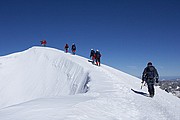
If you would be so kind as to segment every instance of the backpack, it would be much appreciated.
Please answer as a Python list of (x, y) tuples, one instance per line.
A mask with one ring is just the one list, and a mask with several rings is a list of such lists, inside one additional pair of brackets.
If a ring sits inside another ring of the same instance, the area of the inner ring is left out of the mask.
[(156, 73), (155, 72), (155, 68), (152, 66), (148, 67), (147, 66), (146, 73), (146, 78), (149, 79), (154, 79)]
[(100, 58), (101, 56), (100, 52), (96, 52), (96, 58)]
[(76, 46), (74, 44), (72, 47), (72, 50), (76, 50)]
[(94, 56), (95, 52), (94, 50), (91, 50), (91, 52), (90, 56)]

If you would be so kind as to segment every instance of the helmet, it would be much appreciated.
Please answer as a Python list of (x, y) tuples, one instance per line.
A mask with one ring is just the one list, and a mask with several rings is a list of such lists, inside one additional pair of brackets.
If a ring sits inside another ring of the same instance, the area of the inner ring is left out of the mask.
[(148, 66), (152, 66), (152, 62), (148, 62), (147, 66), (148, 64)]
[(91, 50), (93, 50), (92, 48)]
[(98, 49), (95, 51), (100, 51)]

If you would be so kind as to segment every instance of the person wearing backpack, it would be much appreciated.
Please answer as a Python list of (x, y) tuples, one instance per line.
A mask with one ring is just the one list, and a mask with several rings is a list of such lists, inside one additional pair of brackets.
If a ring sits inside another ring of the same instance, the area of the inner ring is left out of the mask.
[(76, 50), (76, 46), (73, 42), (72, 46), (71, 51), (72, 49), (72, 54), (75, 55)]
[(148, 86), (148, 90), (150, 97), (153, 97), (155, 92), (154, 87), (155, 82), (158, 83), (159, 76), (157, 70), (156, 69), (152, 64), (152, 62), (148, 62), (147, 67), (144, 69), (142, 77), (142, 85), (145, 81), (146, 82)]
[(90, 57), (92, 60), (92, 64), (94, 64), (95, 56), (95, 51), (92, 49), (91, 48)]
[(96, 50), (95, 57), (96, 61), (96, 65), (99, 66), (100, 66), (100, 61), (101, 55), (99, 50)]

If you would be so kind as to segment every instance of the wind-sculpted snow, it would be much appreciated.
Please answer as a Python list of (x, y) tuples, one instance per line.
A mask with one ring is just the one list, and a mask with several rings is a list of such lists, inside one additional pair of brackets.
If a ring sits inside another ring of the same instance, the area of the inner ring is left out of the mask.
[(115, 69), (102, 64), (100, 67), (93, 65), (85, 58), (75, 55), (67, 54), (59, 50), (51, 48), (34, 47), (22, 52), (2, 57), (0, 57), (0, 110), (0, 120), (180, 120), (180, 99), (156, 87), (155, 95), (153, 98), (147, 97), (147, 88), (140, 89), (141, 80), (137, 78)]
[(86, 92), (87, 90), (86, 84), (89, 78), (88, 75), (89, 74), (87, 70), (79, 64), (75, 62), (69, 58), (69, 54), (67, 55), (62, 52), (50, 49), (43, 49), (34, 47), (30, 49), (18, 54), (14, 54), (4, 57), (0, 59), (1, 66), (0, 71), (0, 97), (1, 95), (0, 104), (0, 108), (7, 106), (39, 98), (47, 97), (51, 96), (70, 95)]

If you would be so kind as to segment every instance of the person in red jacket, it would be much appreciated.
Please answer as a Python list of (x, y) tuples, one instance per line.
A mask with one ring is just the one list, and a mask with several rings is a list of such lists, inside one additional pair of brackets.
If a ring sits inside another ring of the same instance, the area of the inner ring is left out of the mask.
[(67, 53), (69, 48), (68, 44), (66, 44), (64, 48), (66, 53)]
[(100, 62), (101, 54), (99, 50), (96, 50), (95, 57), (96, 61), (96, 65), (99, 66), (100, 66)]
[(42, 46), (45, 47), (47, 43), (46, 40), (41, 40), (43, 41), (40, 41)]

